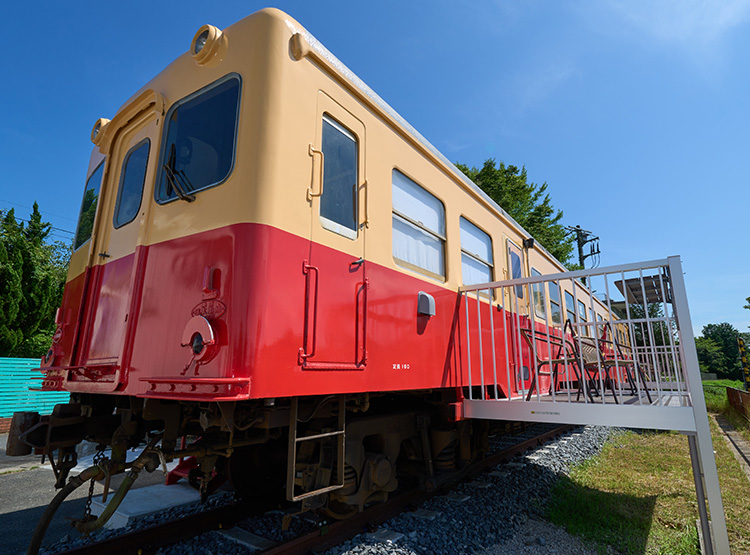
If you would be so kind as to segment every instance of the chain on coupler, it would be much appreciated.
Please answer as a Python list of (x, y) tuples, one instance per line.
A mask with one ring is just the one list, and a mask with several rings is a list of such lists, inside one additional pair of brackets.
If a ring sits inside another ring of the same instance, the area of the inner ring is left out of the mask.
[[(106, 500), (106, 496), (110, 480), (110, 474), (108, 466), (103, 462), (108, 460), (104, 454), (104, 449), (98, 450), (93, 459), (93, 463), (104, 472), (106, 480), (105, 481), (102, 503)], [(88, 522), (97, 518), (97, 517), (91, 515), (91, 508), (95, 484), (95, 477), (91, 477), (90, 484), (84, 512), (82, 522)]]

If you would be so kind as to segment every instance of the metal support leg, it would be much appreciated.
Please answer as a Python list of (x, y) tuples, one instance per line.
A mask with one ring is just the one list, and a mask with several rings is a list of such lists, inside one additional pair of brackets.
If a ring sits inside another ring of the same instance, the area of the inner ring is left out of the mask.
[(688, 434), (688, 440), (690, 453), (693, 473), (696, 491), (699, 514), (702, 533), (704, 539), (705, 551), (706, 555), (714, 555), (713, 544), (705, 498), (703, 474), (695, 434)]
[[(691, 455), (695, 469), (696, 454), (702, 473), (708, 505), (711, 515), (713, 536), (705, 539), (706, 549), (710, 549), (712, 538), (715, 543), (716, 553), (722, 555), (730, 555), (729, 542), (716, 463), (713, 450), (710, 428), (705, 406), (705, 398), (701, 382), (697, 354), (693, 334), (682, 269), (679, 257), (669, 257), (669, 273), (673, 286), (673, 306), (681, 336), (681, 341), (685, 347), (683, 352), (687, 386), (692, 407), (696, 430), (696, 435), (691, 438)], [(705, 509), (705, 504), (698, 504)]]

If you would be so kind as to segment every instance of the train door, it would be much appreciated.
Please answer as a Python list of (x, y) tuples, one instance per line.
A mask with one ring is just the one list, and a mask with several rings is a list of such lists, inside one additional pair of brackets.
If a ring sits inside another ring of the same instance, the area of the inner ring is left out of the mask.
[(365, 131), (363, 123), (321, 91), (319, 98), (315, 140), (309, 150), (312, 161), (312, 182), (308, 192), (312, 216), (311, 243), (309, 260), (304, 263), (302, 270), (305, 275), (305, 313), (303, 346), (300, 350), (300, 363), (305, 370), (363, 370), (366, 364), (366, 326), (367, 292), (366, 264), (364, 260), (364, 200), (365, 175), (364, 152)]
[[(515, 385), (518, 392), (526, 392), (531, 385), (532, 378), (529, 365), (529, 356), (528, 347), (522, 338), (521, 329), (528, 328), (532, 323), (528, 315), (530, 303), (529, 297), (530, 288), (521, 285), (508, 289), (506, 304), (510, 312), (510, 329), (515, 330), (512, 335), (515, 339), (513, 346), (513, 365), (515, 372)], [(526, 277), (524, 254), (523, 250), (511, 240), (507, 239), (507, 247), (508, 267), (510, 274), (509, 279), (517, 279)]]
[(145, 184), (154, 181), (156, 146), (151, 139), (157, 135), (157, 112), (143, 111), (117, 133), (109, 152), (109, 166), (106, 171), (100, 198), (100, 207), (90, 253), (92, 272), (86, 294), (83, 321), (83, 336), (78, 358), (82, 365), (121, 368), (129, 363), (128, 343), (132, 326), (128, 323), (136, 320), (137, 295), (146, 260), (145, 249), (136, 247), (144, 225), (150, 191), (144, 193)]

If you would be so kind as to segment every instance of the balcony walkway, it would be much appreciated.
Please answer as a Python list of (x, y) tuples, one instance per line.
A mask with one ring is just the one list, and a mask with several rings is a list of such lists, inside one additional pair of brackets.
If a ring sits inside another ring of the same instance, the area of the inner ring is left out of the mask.
[(462, 352), (463, 416), (470, 418), (546, 422), (679, 431), (688, 436), (703, 536), (714, 540), (706, 545), (706, 553), (730, 554), (728, 537), (680, 259), (674, 257), (655, 261), (473, 285), (462, 287)]

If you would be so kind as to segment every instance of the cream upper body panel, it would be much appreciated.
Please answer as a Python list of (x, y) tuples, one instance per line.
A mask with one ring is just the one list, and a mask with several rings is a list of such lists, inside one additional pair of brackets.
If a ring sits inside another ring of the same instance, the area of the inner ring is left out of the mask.
[[(317, 162), (311, 150), (320, 147), (320, 120), (325, 114), (338, 121), (349, 119), (360, 148), (359, 195), (361, 230), (366, 236), (365, 259), (409, 274), (409, 270), (395, 264), (392, 252), (392, 170), (397, 169), (440, 200), (445, 208), (445, 277), (435, 282), (452, 290), (461, 285), (461, 252), (458, 220), (463, 216), (492, 237), (495, 280), (508, 279), (506, 248), (507, 239), (519, 244), (530, 235), (341, 63), (293, 19), (279, 10), (266, 8), (223, 30), (226, 43), (222, 55), (209, 64), (199, 65), (189, 51), (179, 57), (124, 104), (117, 114), (124, 113), (149, 90), (164, 98), (163, 108), (154, 118), (149, 177), (144, 185), (142, 214), (136, 241), (131, 247), (153, 244), (238, 223), (263, 223), (301, 237), (312, 238), (312, 227), (321, 224), (313, 214), (316, 201), (308, 199), (307, 190), (315, 187)], [(171, 105), (232, 72), (240, 76), (241, 88), (234, 163), (230, 174), (223, 183), (199, 192), (191, 204), (176, 199), (160, 204), (154, 200), (154, 183), (159, 179), (164, 115)], [(535, 266), (545, 274), (564, 270), (563, 266), (538, 244), (529, 252)], [(331, 234), (331, 241), (337, 249), (357, 254), (359, 247)], [(75, 253), (69, 276), (73, 277), (85, 269), (84, 257)], [(114, 166), (102, 189), (117, 187), (117, 170)], [(111, 218), (102, 217), (99, 225), (110, 225)], [(89, 256), (93, 264), (105, 262)], [(106, 205), (98, 209), (105, 215)]]

